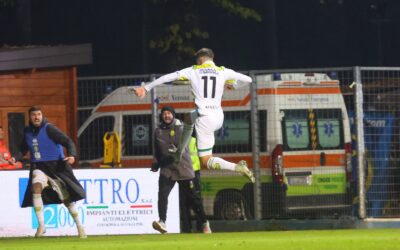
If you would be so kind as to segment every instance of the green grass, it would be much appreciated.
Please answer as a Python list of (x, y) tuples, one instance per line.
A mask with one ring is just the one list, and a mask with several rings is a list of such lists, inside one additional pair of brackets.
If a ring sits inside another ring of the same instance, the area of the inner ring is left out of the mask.
[(154, 235), (135, 235), (113, 236), (90, 236), (86, 239), (80, 239), (76, 237), (45, 237), (37, 239), (29, 237), (25, 238), (0, 238), (0, 249), (20, 249), (39, 250), (54, 249), (58, 250), (71, 249), (79, 250), (92, 249), (98, 250), (105, 249), (119, 249), (150, 250), (154, 249), (161, 250), (179, 249), (186, 250), (210, 250), (214, 249), (223, 250), (231, 250), (240, 249), (253, 250), (257, 249), (270, 250), (289, 250), (293, 249), (300, 250), (338, 250), (377, 249), (381, 250), (388, 249), (400, 249), (400, 229), (366, 229), (362, 230), (327, 230), (287, 231), (246, 232), (234, 233), (216, 233), (208, 235), (202, 234), (176, 234)]

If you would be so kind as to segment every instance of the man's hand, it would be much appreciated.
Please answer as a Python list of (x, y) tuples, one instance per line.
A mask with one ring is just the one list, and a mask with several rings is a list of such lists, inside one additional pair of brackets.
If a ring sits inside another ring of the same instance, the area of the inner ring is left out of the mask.
[(144, 98), (147, 92), (145, 88), (143, 87), (137, 87), (139, 88), (135, 88), (134, 91), (137, 97), (138, 96), (140, 98)]
[(224, 85), (225, 87), (225, 89), (230, 90), (235, 90), (236, 80), (226, 80)]
[(64, 157), (64, 161), (66, 161), (69, 165), (73, 165), (75, 161), (75, 157), (73, 156), (69, 156), (65, 158)]
[(15, 165), (16, 161), (14, 157), (12, 157), (12, 158), (8, 160), (9, 164), (11, 165)]
[(232, 91), (236, 89), (235, 88), (232, 84), (225, 84), (225, 89)]
[(153, 163), (150, 170), (152, 172), (157, 172), (159, 168), (158, 164), (157, 163)]

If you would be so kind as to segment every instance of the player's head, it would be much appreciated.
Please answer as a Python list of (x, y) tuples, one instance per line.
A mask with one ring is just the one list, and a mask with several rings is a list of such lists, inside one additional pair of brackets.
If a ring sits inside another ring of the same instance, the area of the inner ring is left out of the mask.
[(42, 123), (43, 119), (42, 111), (40, 107), (38, 106), (32, 106), (28, 111), (29, 115), (30, 123), (36, 127), (40, 127)]
[(175, 117), (175, 111), (173, 107), (167, 105), (162, 108), (160, 118), (161, 122), (165, 124), (165, 125), (169, 125), (174, 121)]
[(203, 48), (199, 50), (195, 53), (196, 64), (200, 65), (206, 61), (213, 61), (214, 57), (214, 54), (212, 50), (208, 48)]

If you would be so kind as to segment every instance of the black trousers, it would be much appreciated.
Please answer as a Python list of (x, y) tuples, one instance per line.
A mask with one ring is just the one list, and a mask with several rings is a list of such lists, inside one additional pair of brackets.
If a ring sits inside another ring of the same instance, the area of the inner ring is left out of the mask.
[(178, 182), (181, 194), (180, 197), (184, 196), (188, 202), (190, 202), (197, 217), (204, 223), (207, 221), (202, 202), (200, 195), (195, 188), (193, 179), (189, 180), (185, 180), (175, 181), (160, 174), (159, 181), (158, 204), (158, 209), (160, 220), (165, 222), (166, 218), (168, 203), (168, 197), (170, 193), (176, 182)]
[[(181, 231), (187, 233), (193, 232), (192, 231), (191, 210), (195, 210), (195, 204), (193, 204), (191, 200), (187, 198), (184, 192), (180, 191), (180, 205), (181, 227)], [(195, 191), (202, 201), (201, 194), (201, 193), (200, 170), (196, 171), (195, 172), (195, 177), (193, 180), (194, 187)], [(200, 218), (196, 214), (196, 228), (197, 232), (202, 230), (202, 225), (203, 223)]]

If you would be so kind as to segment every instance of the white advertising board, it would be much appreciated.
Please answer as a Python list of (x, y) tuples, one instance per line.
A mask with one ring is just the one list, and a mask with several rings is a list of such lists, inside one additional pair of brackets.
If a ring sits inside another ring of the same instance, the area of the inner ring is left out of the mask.
[[(81, 170), (75, 169), (74, 173), (86, 191), (86, 199), (78, 201), (76, 205), (79, 212), (80, 219), (85, 228), (88, 235), (146, 234), (159, 233), (152, 228), (152, 221), (158, 220), (157, 202), (158, 198), (158, 180), (159, 174), (151, 172), (147, 169), (87, 169)], [(38, 224), (33, 208), (20, 208), (28, 182), (29, 170), (21, 171), (0, 171), (0, 178), (0, 237), (33, 236)], [(44, 212), (46, 231), (46, 236), (77, 235), (76, 227), (66, 207), (61, 204), (45, 205)], [(167, 217), (167, 227), (169, 233), (180, 233), (178, 184), (176, 184), (169, 197)]]

